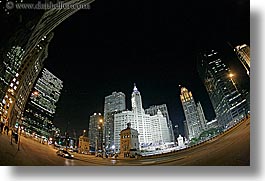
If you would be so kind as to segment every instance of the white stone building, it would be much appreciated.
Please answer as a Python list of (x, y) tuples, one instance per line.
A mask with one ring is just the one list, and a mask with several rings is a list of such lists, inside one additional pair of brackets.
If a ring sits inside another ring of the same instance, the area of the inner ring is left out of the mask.
[(142, 101), (140, 93), (136, 87), (136, 85), (134, 85), (131, 101), (132, 105), (132, 111), (123, 111), (114, 115), (114, 139), (115, 151), (118, 152), (120, 151), (120, 137), (119, 135), (121, 130), (125, 129), (127, 127), (127, 123), (131, 123), (131, 128), (136, 129), (139, 134), (139, 141), (140, 149), (152, 145), (161, 144), (166, 142), (170, 142), (170, 135), (169, 130), (167, 126), (167, 121), (166, 119), (159, 110), (157, 115), (151, 116), (149, 114), (145, 114), (145, 112), (142, 106)]

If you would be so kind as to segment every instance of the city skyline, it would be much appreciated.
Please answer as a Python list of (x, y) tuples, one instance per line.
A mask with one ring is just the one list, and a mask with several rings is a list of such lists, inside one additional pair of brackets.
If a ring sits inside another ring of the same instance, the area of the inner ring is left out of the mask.
[[(179, 2), (173, 1), (166, 2), (142, 1), (125, 1), (69, 0), (60, 2), (64, 7), (51, 7), (44, 9), (36, 8), (33, 0), (0, 2), (6, 12), (0, 13), (2, 21), (0, 58), (0, 103), (1, 165), (118, 165), (210, 165), (250, 165), (250, 91), (250, 0), (230, 0), (214, 2), (210, 0), (200, 1), (195, 0)], [(58, 0), (40, 0), (37, 4), (58, 3)]]
[[(237, 61), (230, 44), (234, 47), (244, 43), (249, 44), (248, 10), (246, 2), (239, 5), (235, 2), (219, 2), (219, 6), (215, 6), (207, 1), (201, 4), (195, 2), (191, 3), (191, 7), (186, 3), (182, 2), (183, 7), (187, 12), (181, 11), (171, 3), (156, 5), (155, 4), (139, 6), (134, 3), (129, 5), (125, 2), (112, 3), (95, 1), (89, 11), (82, 10), (68, 19), (54, 30), (56, 35), (50, 45), (49, 56), (45, 63), (47, 67), (57, 73), (61, 78), (65, 79), (65, 88), (62, 93), (62, 98), (59, 103), (64, 107), (59, 107), (55, 121), (63, 127), (64, 119), (69, 119), (72, 126), (77, 124), (84, 126), (90, 115), (96, 112), (103, 112), (104, 97), (115, 91), (120, 91), (128, 95), (134, 82), (141, 88), (144, 98), (143, 107), (146, 108), (154, 104), (167, 104), (170, 117), (174, 125), (178, 124), (182, 132), (184, 116), (179, 98), (178, 84), (185, 86), (194, 93), (196, 100), (200, 101), (205, 111), (206, 119), (210, 121), (215, 118), (207, 93), (197, 73), (196, 66), (197, 53), (205, 49), (220, 49), (232, 65), (228, 57), (233, 57), (232, 61)], [(125, 22), (118, 17), (121, 14), (129, 20)], [(227, 14), (220, 13), (225, 6)], [(128, 98), (125, 105), (130, 105)], [(197, 15), (202, 9), (203, 12)]]
[[(180, 132), (183, 128), (184, 115), (179, 98), (179, 83), (192, 91), (196, 100), (200, 101), (205, 112), (206, 119), (210, 121), (215, 117), (206, 91), (197, 73), (196, 66), (196, 56), (203, 49), (221, 49), (228, 60), (231, 55), (233, 61), (236, 60), (233, 49), (237, 45), (250, 44), (249, 29), (249, 1), (236, 1), (224, 1), (216, 3), (209, 1), (199, 2), (195, 1), (189, 2), (179, 2), (156, 3), (152, 2), (138, 3), (131, 3), (120, 1), (113, 2), (99, 1), (92, 2), (90, 10), (81, 10), (61, 23), (54, 31), (54, 36), (49, 46), (49, 55), (43, 65), (64, 81), (65, 85), (59, 102), (54, 122), (63, 130), (70, 121), (70, 128), (81, 134), (81, 130), (85, 129), (89, 116), (96, 112), (103, 112), (104, 97), (114, 91), (121, 91), (128, 95), (134, 82), (141, 88), (144, 99), (143, 105), (144, 109), (155, 104), (167, 104), (170, 118), (173, 125), (179, 124)], [(12, 16), (12, 10), (6, 18), (6, 31), (10, 30), (12, 26), (7, 20), (14, 20), (18, 14)], [(30, 19), (29, 15), (18, 12), (22, 14), (24, 19)], [(126, 99), (126, 104), (130, 106), (129, 99)], [(225, 7), (227, 13), (222, 13)], [(128, 21), (123, 21), (124, 17)]]

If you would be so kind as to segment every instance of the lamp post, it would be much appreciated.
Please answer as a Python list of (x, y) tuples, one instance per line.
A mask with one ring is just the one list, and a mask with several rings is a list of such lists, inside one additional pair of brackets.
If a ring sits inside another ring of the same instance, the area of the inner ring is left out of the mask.
[(99, 119), (98, 122), (98, 133), (97, 144), (96, 148), (97, 146), (97, 153), (99, 149), (100, 151), (101, 149), (102, 155), (102, 156), (104, 155), (103, 140), (103, 132), (102, 134), (103, 128), (103, 119)]
[(233, 79), (234, 75), (235, 74), (231, 73), (230, 72), (229, 77), (232, 82), (232, 83), (234, 86), (237, 92), (239, 92), (235, 82)]
[(23, 128), (22, 126), (21, 128), (21, 124), (18, 128), (17, 137), (18, 135), (18, 152), (20, 149), (20, 141), (21, 143), (20, 139), (21, 140), (20, 136), (21, 138), (21, 132)]

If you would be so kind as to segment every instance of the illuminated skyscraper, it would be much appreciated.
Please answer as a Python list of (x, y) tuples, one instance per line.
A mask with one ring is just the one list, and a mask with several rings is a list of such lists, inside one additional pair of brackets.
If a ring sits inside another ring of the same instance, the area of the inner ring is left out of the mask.
[(246, 70), (248, 75), (250, 75), (250, 47), (248, 45), (244, 44), (242, 45), (236, 46), (234, 50), (236, 53), (240, 61)]
[(94, 113), (94, 114), (90, 116), (89, 123), (89, 127), (88, 134), (90, 145), (90, 150), (94, 151), (103, 150), (103, 130), (104, 122), (103, 117), (101, 113)]
[[(9, 83), (10, 83), (12, 78), (15, 77), (19, 67), (20, 67), (22, 58), (25, 51), (24, 51), (22, 47), (18, 46), (14, 46), (4, 55), (0, 54), (3, 56), (3, 63), (4, 64), (0, 65), (0, 101), (1, 99), (0, 106), (0, 115), (2, 120), (0, 120), (1, 121), (6, 122), (5, 119), (7, 118), (7, 114), (4, 113), (4, 109), (5, 111), (11, 104), (9, 99), (5, 98), (4, 97), (8, 89)], [(13, 88), (17, 89), (17, 85), (13, 83), (13, 84), (10, 85), (11, 88)], [(2, 116), (3, 114), (3, 118)]]
[(246, 108), (246, 101), (243, 97), (239, 91), (235, 81), (233, 78), (233, 74), (227, 66), (222, 59), (220, 54), (214, 50), (210, 50), (212, 51), (207, 51), (200, 54), (198, 60), (198, 71), (201, 79), (205, 86), (214, 109), (218, 123), (218, 125), (224, 128), (243, 118), (245, 116)]
[[(24, 48), (25, 52), (19, 68), (16, 74), (9, 83), (4, 99), (6, 103), (8, 99), (9, 106), (2, 105), (2, 112), (4, 113), (5, 121), (7, 121), (10, 126), (14, 126), (17, 121), (21, 122), (22, 114), (24, 112), (26, 101), (30, 94), (31, 89), (33, 88), (33, 84), (37, 78), (40, 72), (43, 67), (43, 61), (47, 58), (48, 54), (48, 47), (49, 43), (53, 37), (52, 31), (61, 23), (66, 19), (81, 9), (79, 8), (58, 8), (54, 7), (45, 11), (43, 15), (39, 20), (30, 30), (28, 34), (30, 36), (25, 39), (27, 43)], [(73, 6), (82, 5), (87, 6), (95, 0), (68, 0), (66, 1), (62, 1), (60, 5)], [(16, 91), (10, 86), (18, 82)]]
[(169, 130), (167, 126), (167, 119), (159, 109), (155, 115), (150, 116), (150, 114), (146, 114), (142, 106), (142, 100), (141, 95), (135, 84), (134, 86), (131, 98), (132, 111), (127, 110), (121, 112), (114, 115), (114, 139), (115, 151), (118, 152), (120, 151), (120, 131), (126, 128), (128, 122), (130, 123), (132, 128), (138, 131), (139, 137), (140, 149), (144, 149), (149, 146), (159, 145), (170, 142), (170, 135)]
[(121, 92), (114, 92), (110, 95), (105, 97), (104, 108), (104, 124), (103, 137), (106, 149), (108, 150), (109, 149), (114, 145), (114, 114), (115, 114), (122, 111), (126, 109), (125, 98), (125, 94)]
[(172, 123), (169, 117), (168, 109), (167, 108), (166, 104), (161, 104), (163, 105), (153, 105), (146, 109), (145, 108), (145, 113), (148, 114), (152, 115), (150, 116), (157, 115), (158, 109), (162, 113), (165, 118), (166, 116), (167, 122), (167, 126), (169, 130), (170, 136), (169, 134), (170, 140), (171, 142), (175, 142), (175, 137), (174, 135)]
[(56, 104), (60, 97), (61, 91), (63, 87), (63, 82), (58, 78), (46, 69), (44, 68), (42, 71), (41, 77), (39, 77), (35, 85), (27, 102), (25, 109), (24, 115), (22, 120), (22, 124), (27, 132), (36, 136), (40, 138), (44, 138), (48, 139), (56, 128), (53, 123), (53, 119), (55, 115), (56, 109)]
[(192, 93), (188, 91), (189, 90), (184, 87), (181, 88), (181, 93), (180, 97), (182, 104), (186, 120), (186, 124), (187, 128), (186, 129), (188, 132), (188, 139), (190, 140), (199, 136), (202, 131), (201, 123), (200, 120), (196, 105), (196, 104), (193, 98)]
[(110, 95), (105, 97), (104, 108), (104, 116), (105, 114), (106, 113), (116, 111), (121, 111), (126, 109), (125, 98), (125, 94), (121, 92), (114, 92)]
[(201, 125), (202, 130), (207, 130), (207, 121), (205, 117), (203, 109), (200, 102), (198, 102), (197, 105), (197, 110), (199, 118)]

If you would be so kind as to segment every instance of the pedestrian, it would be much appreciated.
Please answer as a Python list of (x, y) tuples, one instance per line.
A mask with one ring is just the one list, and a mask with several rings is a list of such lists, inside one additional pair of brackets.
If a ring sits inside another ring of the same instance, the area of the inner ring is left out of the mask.
[(2, 134), (4, 127), (4, 123), (2, 121), (0, 124), (0, 131)]
[(15, 139), (15, 142), (17, 145), (18, 141), (18, 133), (16, 131), (14, 135)]
[(5, 131), (8, 136), (9, 128), (6, 124), (5, 129)]

